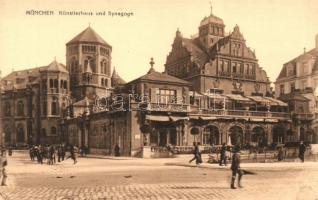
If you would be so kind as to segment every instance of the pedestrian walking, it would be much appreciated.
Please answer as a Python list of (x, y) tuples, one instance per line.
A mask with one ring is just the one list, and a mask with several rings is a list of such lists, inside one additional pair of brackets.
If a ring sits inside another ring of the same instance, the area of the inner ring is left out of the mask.
[(193, 152), (194, 156), (189, 162), (190, 163), (195, 160), (196, 160), (196, 164), (198, 165), (202, 163), (201, 153), (200, 152), (199, 147), (197, 143), (194, 144), (195, 147)]
[(278, 149), (278, 153), (277, 157), (278, 161), (282, 161), (283, 159), (283, 147), (279, 147)]
[(221, 149), (220, 154), (220, 158), (219, 165), (222, 166), (224, 162), (225, 167), (227, 164), (226, 158), (227, 160), (226, 155), (226, 148), (227, 148), (225, 144), (226, 143), (223, 143)]
[(71, 158), (74, 162), (75, 165), (77, 163), (76, 154), (76, 150), (77, 148), (75, 146), (71, 145), (69, 146), (70, 150), (69, 148), (70, 153), (70, 157), (69, 155), (66, 159)]
[(306, 145), (302, 142), (304, 141), (300, 141), (299, 148), (299, 158), (300, 158), (303, 163), (304, 161), (305, 153), (306, 149)]
[(10, 144), (8, 150), (8, 155), (11, 156), (12, 156), (13, 152), (13, 148)]
[(118, 144), (116, 144), (114, 149), (115, 153), (115, 156), (118, 157), (120, 156), (120, 148)]
[(6, 167), (8, 164), (6, 156), (6, 150), (4, 149), (1, 150), (0, 161), (0, 174), (2, 179), (1, 184), (1, 186), (6, 186), (6, 182), (7, 176)]
[(240, 150), (239, 146), (235, 146), (234, 148), (233, 146), (233, 151), (231, 167), (232, 172), (231, 185), (231, 189), (236, 189), (235, 184), (236, 175), (238, 174), (238, 187), (242, 188), (241, 181), (243, 174), (244, 173), (240, 166)]

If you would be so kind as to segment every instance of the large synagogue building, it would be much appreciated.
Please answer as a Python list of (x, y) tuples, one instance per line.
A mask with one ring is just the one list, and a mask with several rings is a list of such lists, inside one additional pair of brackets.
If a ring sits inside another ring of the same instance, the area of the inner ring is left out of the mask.
[(299, 135), (294, 130), (287, 103), (273, 98), (269, 80), (265, 72), (259, 65), (254, 51), (247, 47), (245, 39), (237, 25), (230, 33), (226, 33), (223, 20), (211, 14), (200, 22), (198, 36), (192, 39), (184, 38), (178, 29), (165, 65), (165, 72), (161, 73), (155, 70), (153, 58), (151, 59), (149, 70), (146, 74), (127, 83), (114, 70), (111, 74), (111, 59), (112, 47), (90, 27), (86, 29), (66, 44), (66, 66), (55, 61), (45, 66), (14, 72), (1, 79), (1, 128), (3, 144), (28, 145), (39, 143), (65, 143), (88, 147), (91, 152), (113, 155), (116, 143), (120, 147), (122, 156), (160, 156), (168, 149), (179, 153), (188, 152), (192, 147), (194, 142), (199, 143), (206, 149), (225, 143), (229, 145), (239, 145), (243, 148), (273, 146), (280, 143), (295, 142), (299, 140)]

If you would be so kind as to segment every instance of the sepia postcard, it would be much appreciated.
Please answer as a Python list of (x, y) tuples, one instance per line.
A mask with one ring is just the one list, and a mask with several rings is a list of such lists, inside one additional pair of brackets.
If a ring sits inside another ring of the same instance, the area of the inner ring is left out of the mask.
[(0, 200), (113, 200), (150, 199), (203, 200), (207, 199), (224, 200), (236, 199), (249, 200), (318, 200), (318, 0), (264, 0), (260, 1), (244, 0), (172, 0), (89, 0), (25, 0), (0, 0)]

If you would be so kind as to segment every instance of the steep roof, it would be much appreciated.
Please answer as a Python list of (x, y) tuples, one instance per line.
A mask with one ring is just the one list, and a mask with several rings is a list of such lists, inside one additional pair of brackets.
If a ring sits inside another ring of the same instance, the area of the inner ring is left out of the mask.
[(312, 69), (312, 72), (314, 72), (318, 71), (318, 53), (315, 48), (311, 50), (300, 55), (284, 64), (277, 79), (278, 79), (282, 78), (287, 77), (287, 65), (294, 64), (296, 64), (298, 62), (305, 61), (311, 59), (315, 59), (315, 61), (314, 65)]
[(195, 43), (197, 41), (190, 39), (186, 38), (182, 38), (182, 45), (185, 47), (192, 57), (193, 61), (201, 66), (205, 66), (204, 65), (208, 60), (208, 54), (204, 51)]
[(82, 42), (97, 43), (109, 46), (110, 48), (111, 46), (100, 36), (90, 27), (89, 27), (87, 28), (76, 36), (71, 40), (67, 43), (67, 45), (69, 44)]
[(1, 83), (3, 88), (3, 90), (22, 89), (26, 88), (28, 84), (32, 84), (37, 83), (39, 82), (39, 78), (40, 70), (46, 67), (47, 66), (40, 66), (42, 67), (37, 67), (24, 70), (16, 71), (14, 71), (9, 74), (1, 79)]
[(114, 68), (111, 79), (114, 81), (112, 82), (116, 82), (116, 84), (122, 85), (126, 84), (126, 81), (120, 77), (115, 69)]
[(178, 78), (167, 74), (165, 73), (161, 73), (154, 70), (149, 70), (148, 73), (134, 80), (129, 82), (128, 84), (131, 83), (139, 81), (151, 81), (162, 82), (175, 83), (185, 85), (191, 85), (191, 83), (189, 82)]
[(40, 71), (43, 72), (41, 71), (52, 72), (60, 72), (69, 73), (66, 68), (63, 64), (59, 63), (55, 60), (54, 61), (50, 63), (47, 67), (42, 68)]
[(59, 72), (68, 73), (64, 65), (54, 60), (53, 62), (46, 66), (37, 67), (23, 70), (15, 71), (12, 72), (6, 76), (1, 79), (1, 82), (4, 90), (20, 89), (24, 89), (28, 86), (27, 85), (39, 83), (40, 75), (41, 72)]

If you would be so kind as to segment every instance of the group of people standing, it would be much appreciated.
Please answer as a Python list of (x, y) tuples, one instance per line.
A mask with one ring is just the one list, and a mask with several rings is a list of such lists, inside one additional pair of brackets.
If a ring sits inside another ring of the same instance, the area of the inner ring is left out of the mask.
[[(57, 157), (57, 162), (61, 162), (65, 160), (66, 159), (71, 158), (74, 162), (76, 165), (77, 161), (76, 157), (77, 147), (72, 145), (65, 146), (64, 144), (60, 144), (58, 145), (33, 145), (29, 150), (30, 159), (33, 161), (37, 160), (38, 163), (43, 164), (47, 159), (47, 164), (52, 165), (56, 163), (56, 159)], [(69, 151), (70, 155), (66, 157), (66, 152)]]

